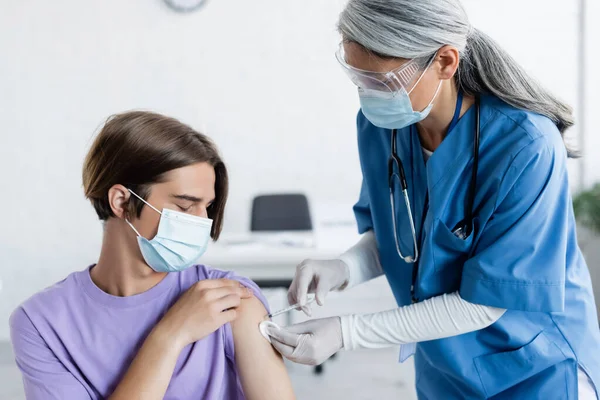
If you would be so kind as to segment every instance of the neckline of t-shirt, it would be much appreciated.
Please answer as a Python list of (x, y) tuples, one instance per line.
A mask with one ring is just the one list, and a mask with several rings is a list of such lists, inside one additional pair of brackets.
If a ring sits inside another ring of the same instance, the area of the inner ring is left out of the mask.
[(109, 294), (105, 292), (96, 285), (91, 278), (90, 272), (94, 264), (77, 274), (77, 279), (87, 295), (97, 302), (109, 307), (120, 308), (126, 308), (139, 306), (160, 298), (172, 288), (177, 276), (176, 272), (169, 273), (156, 285), (144, 292), (131, 296), (122, 297)]

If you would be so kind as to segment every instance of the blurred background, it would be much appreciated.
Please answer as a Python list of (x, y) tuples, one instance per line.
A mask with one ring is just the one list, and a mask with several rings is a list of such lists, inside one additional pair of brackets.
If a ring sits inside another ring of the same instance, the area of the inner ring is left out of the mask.
[[(355, 116), (359, 106), (356, 90), (333, 57), (340, 39), (335, 25), (345, 0), (211, 0), (191, 13), (175, 12), (163, 0), (43, 1), (0, 1), (0, 168), (2, 179), (0, 207), (3, 211), (0, 233), (0, 399), (24, 399), (9, 345), (8, 318), (13, 309), (33, 293), (96, 261), (101, 241), (101, 225), (82, 192), (81, 166), (95, 133), (109, 115), (131, 109), (147, 109), (173, 116), (210, 135), (220, 148), (230, 170), (231, 186), (223, 243), (207, 252), (207, 262), (221, 269), (232, 269), (262, 282), (274, 310), (285, 304), (284, 285), (295, 265), (304, 258), (335, 256), (358, 239), (351, 208), (358, 195), (361, 178), (355, 135)], [(598, 194), (584, 192), (600, 180), (600, 134), (600, 77), (595, 68), (600, 62), (597, 44), (600, 38), (600, 2), (579, 0), (463, 0), (473, 24), (496, 39), (536, 78), (575, 108), (578, 124), (568, 132), (570, 141), (584, 152), (584, 158), (570, 161), (570, 181), (574, 194), (583, 193), (578, 209), (582, 224), (580, 240), (594, 278), (599, 281), (600, 243), (593, 232), (600, 215)], [(289, 365), (299, 399), (321, 399), (344, 396), (349, 399), (414, 398), (412, 361), (399, 365), (397, 349), (339, 355), (320, 370)], [(306, 197), (310, 227), (274, 227), (271, 235), (252, 235), (252, 214), (260, 221), (255, 196), (283, 193), (300, 194)], [(387, 284), (380, 279), (343, 296), (334, 297), (316, 316), (393, 308), (394, 302)]]

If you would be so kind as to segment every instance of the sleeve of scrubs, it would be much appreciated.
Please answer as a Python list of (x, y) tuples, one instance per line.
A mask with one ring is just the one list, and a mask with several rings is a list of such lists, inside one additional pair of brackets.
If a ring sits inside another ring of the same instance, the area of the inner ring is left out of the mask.
[(359, 199), (353, 208), (358, 227), (359, 232), (361, 234), (373, 229), (373, 225), (370, 208), (370, 202), (368, 193), (365, 181), (363, 180), (360, 192)]
[(474, 255), (464, 264), (460, 290), (461, 297), (469, 302), (501, 308), (537, 312), (561, 312), (564, 307), (565, 263), (569, 209), (572, 205), (569, 193), (564, 147), (552, 138), (543, 136), (536, 138), (516, 154), (500, 185), (494, 211), (490, 219), (480, 227), (481, 231), (475, 245)]
[(23, 309), (19, 307), (10, 318), (11, 338), (16, 363), (22, 374), (25, 393), (28, 400), (52, 400), (75, 399), (90, 399), (90, 395), (80, 382), (69, 372), (47, 345)]

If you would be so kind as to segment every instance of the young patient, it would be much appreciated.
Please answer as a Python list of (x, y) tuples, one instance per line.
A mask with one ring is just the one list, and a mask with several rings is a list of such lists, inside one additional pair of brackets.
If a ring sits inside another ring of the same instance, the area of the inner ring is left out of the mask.
[(104, 225), (103, 243), (97, 264), (75, 273), (29, 299), (15, 310), (10, 321), (12, 342), (18, 366), (22, 373), (27, 399), (211, 399), (294, 399), (289, 378), (281, 357), (261, 335), (258, 326), (267, 313), (267, 303), (255, 283), (233, 274), (193, 264), (205, 250), (210, 238), (216, 240), (220, 234), (228, 189), (227, 171), (213, 143), (206, 137), (174, 119), (147, 112), (129, 112), (110, 118), (96, 139), (86, 158), (83, 173), (84, 191)]

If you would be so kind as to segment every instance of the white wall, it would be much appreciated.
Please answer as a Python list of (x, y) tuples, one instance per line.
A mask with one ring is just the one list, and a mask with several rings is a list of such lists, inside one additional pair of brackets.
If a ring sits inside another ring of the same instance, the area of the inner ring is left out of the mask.
[(585, 185), (590, 186), (596, 183), (600, 182), (600, 149), (600, 114), (598, 111), (600, 107), (600, 76), (598, 73), (598, 65), (600, 65), (600, 53), (598, 52), (600, 36), (600, 25), (598, 21), (600, 17), (600, 2), (592, 0), (587, 0), (586, 26), (587, 34), (586, 80), (585, 84), (586, 88), (586, 97), (587, 101), (585, 105), (586, 113), (585, 128), (585, 151), (586, 155), (583, 160), (585, 172)]
[[(250, 199), (259, 192), (291, 190), (307, 192), (313, 202), (353, 202), (359, 188), (360, 174), (355, 142), (354, 119), (358, 104), (354, 89), (338, 66), (333, 55), (339, 39), (335, 31), (336, 18), (345, 1), (211, 0), (205, 8), (189, 16), (172, 13), (158, 0), (105, 0), (100, 2), (27, 0), (0, 3), (0, 169), (2, 173), (0, 204), (3, 214), (0, 226), (0, 279), (4, 282), (0, 297), (0, 340), (7, 338), (6, 322), (12, 308), (32, 293), (95, 260), (100, 242), (100, 227), (92, 209), (82, 196), (80, 173), (82, 161), (95, 131), (109, 114), (133, 108), (147, 108), (175, 116), (212, 136), (221, 148), (231, 172), (231, 196), (226, 223), (226, 231), (247, 230)], [(576, 105), (575, 0), (507, 0), (500, 2), (469, 0), (467, 4), (474, 24), (494, 36), (537, 77), (566, 100)], [(589, 100), (600, 106), (597, 95)]]

